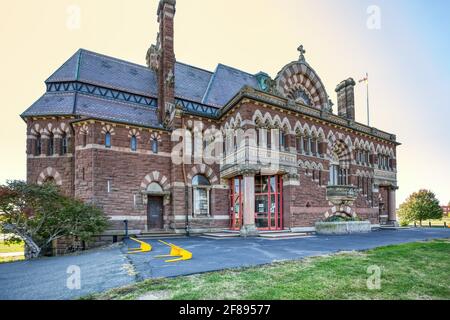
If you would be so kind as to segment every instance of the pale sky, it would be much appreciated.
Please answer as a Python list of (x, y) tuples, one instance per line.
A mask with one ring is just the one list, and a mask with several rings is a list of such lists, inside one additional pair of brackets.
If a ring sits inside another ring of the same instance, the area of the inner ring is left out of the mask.
[[(370, 78), (372, 126), (396, 134), (402, 145), (398, 149), (399, 186), (398, 205), (411, 193), (421, 188), (428, 188), (435, 192), (443, 204), (450, 202), (450, 131), (449, 127), (450, 107), (447, 96), (450, 88), (450, 21), (446, 16), (450, 10), (450, 2), (443, 0), (340, 0), (177, 0), (175, 35), (176, 60), (213, 71), (218, 62), (252, 73), (264, 71), (274, 77), (284, 65), (298, 58), (297, 47), (302, 43), (307, 51), (306, 59), (321, 77), (332, 100), (336, 103), (335, 87), (342, 80), (352, 76), (357, 81), (368, 71)], [(0, 18), (1, 69), (0, 88), (2, 107), (0, 122), (0, 184), (9, 179), (26, 179), (26, 127), (19, 115), (45, 92), (44, 81), (78, 49), (83, 48), (144, 65), (147, 48), (155, 41), (158, 28), (156, 20), (157, 0), (42, 0), (38, 1), (20, 0), (11, 1), (1, 0)], [(356, 117), (359, 122), (366, 123), (366, 98), (364, 85), (356, 87)], [(380, 10), (379, 30), (372, 22), (368, 9), (373, 4)]]

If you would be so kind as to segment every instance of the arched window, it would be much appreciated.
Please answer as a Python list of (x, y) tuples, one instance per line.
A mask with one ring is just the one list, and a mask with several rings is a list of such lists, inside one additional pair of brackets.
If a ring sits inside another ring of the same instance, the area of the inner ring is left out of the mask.
[(153, 153), (156, 154), (159, 152), (159, 143), (157, 139), (155, 138), (154, 137), (151, 141), (151, 148)]
[(131, 138), (130, 147), (132, 152), (133, 150), (134, 152), (137, 151), (137, 138), (134, 134)]
[(48, 155), (50, 156), (54, 154), (54, 137), (53, 133), (51, 133), (49, 134), (48, 151)]
[(209, 181), (204, 175), (198, 175), (193, 177), (192, 181), (193, 193), (193, 211), (194, 215), (201, 215), (205, 216), (210, 214), (210, 193), (211, 185)]
[(111, 148), (111, 133), (109, 132), (108, 131), (105, 135), (105, 147), (107, 148)]
[(61, 151), (62, 155), (64, 155), (68, 153), (68, 138), (66, 133), (63, 133), (61, 140)]
[(42, 142), (41, 135), (39, 134), (37, 134), (35, 144), (35, 156), (37, 156), (41, 155), (42, 149)]

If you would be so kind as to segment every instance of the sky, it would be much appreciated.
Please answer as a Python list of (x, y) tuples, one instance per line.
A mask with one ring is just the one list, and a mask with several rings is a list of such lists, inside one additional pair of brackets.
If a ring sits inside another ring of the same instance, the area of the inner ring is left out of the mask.
[[(213, 71), (219, 62), (252, 73), (264, 71), (273, 77), (288, 63), (298, 58), (297, 47), (302, 43), (306, 51), (306, 60), (321, 77), (332, 100), (336, 104), (335, 86), (349, 76), (359, 81), (368, 71), (370, 80), (371, 125), (394, 134), (402, 145), (397, 149), (399, 189), (397, 199), (399, 205), (411, 193), (422, 188), (432, 189), (444, 205), (450, 201), (450, 119), (450, 104), (447, 95), (450, 88), (450, 19), (446, 16), (450, 11), (450, 1), (442, 0), (246, 0), (178, 0), (175, 21), (175, 48), (177, 60)], [(38, 1), (20, 0), (10, 1), (0, 0), (0, 41), (1, 45), (0, 78), (1, 109), (0, 118), (0, 184), (9, 179), (26, 179), (26, 127), (19, 115), (45, 92), (44, 81), (78, 49), (82, 48), (145, 65), (145, 57), (148, 47), (155, 42), (158, 29), (156, 13), (158, 0), (42, 0)], [(357, 122), (366, 123), (366, 91), (364, 85), (358, 85), (355, 90)]]

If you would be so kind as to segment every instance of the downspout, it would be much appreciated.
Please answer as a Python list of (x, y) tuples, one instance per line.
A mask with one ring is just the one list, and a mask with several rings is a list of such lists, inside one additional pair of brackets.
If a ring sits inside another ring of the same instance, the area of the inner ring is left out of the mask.
[(184, 131), (184, 135), (183, 142), (185, 144), (183, 148), (182, 149), (182, 170), (184, 182), (185, 194), (185, 212), (186, 210), (185, 228), (186, 236), (190, 237), (190, 233), (189, 214), (189, 200), (188, 202), (189, 193), (187, 181), (186, 171), (185, 164), (185, 156), (186, 136), (186, 129), (184, 119), (184, 117), (182, 117), (182, 127)]

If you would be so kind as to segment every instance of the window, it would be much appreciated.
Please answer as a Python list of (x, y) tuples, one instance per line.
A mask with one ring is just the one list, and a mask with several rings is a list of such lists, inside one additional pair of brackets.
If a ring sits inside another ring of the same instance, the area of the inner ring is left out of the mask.
[(193, 193), (193, 211), (194, 215), (201, 215), (206, 216), (210, 214), (210, 182), (205, 176), (201, 175), (197, 175), (192, 179)]
[(105, 147), (107, 148), (111, 148), (111, 133), (109, 132), (108, 131), (105, 135)]
[(42, 143), (41, 136), (39, 133), (36, 138), (35, 153), (36, 157), (37, 156), (41, 155), (42, 149)]
[(333, 185), (348, 185), (348, 170), (342, 168), (338, 165), (332, 165), (330, 169), (330, 184)]
[(133, 150), (134, 152), (137, 151), (137, 138), (134, 134), (131, 138), (130, 147), (132, 152)]
[(159, 144), (157, 139), (152, 139), (151, 142), (151, 148), (153, 153), (156, 154), (157, 154), (159, 150), (158, 151), (159, 147)]
[(302, 137), (303, 141), (303, 152), (304, 154), (308, 154), (310, 149), (308, 148), (310, 147), (309, 142), (309, 138), (305, 137)]
[(280, 151), (282, 151), (286, 150), (287, 147), (286, 142), (286, 133), (282, 130), (280, 130)]
[(48, 153), (49, 157), (50, 156), (54, 154), (54, 135), (51, 133), (49, 136)]
[(82, 136), (82, 146), (85, 147), (86, 147), (87, 143), (87, 133), (83, 133)]
[(297, 153), (302, 153), (302, 141), (301, 136), (297, 136), (296, 139), (296, 143)]
[(110, 193), (112, 192), (112, 182), (109, 178), (107, 181), (107, 192)]
[(68, 140), (67, 135), (68, 134), (64, 133), (61, 140), (61, 151), (62, 155), (64, 155), (68, 153)]

